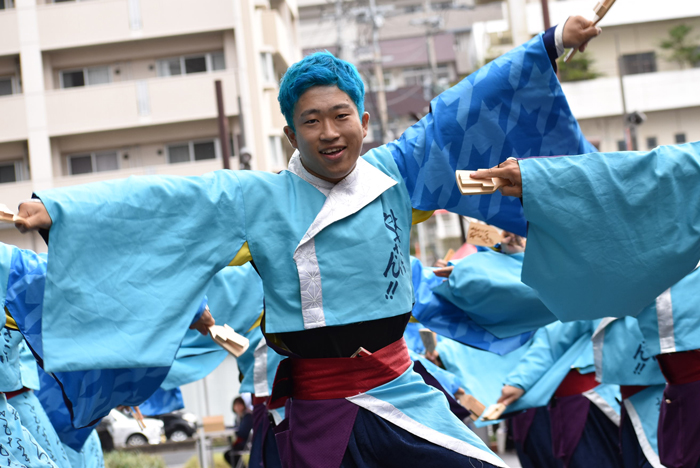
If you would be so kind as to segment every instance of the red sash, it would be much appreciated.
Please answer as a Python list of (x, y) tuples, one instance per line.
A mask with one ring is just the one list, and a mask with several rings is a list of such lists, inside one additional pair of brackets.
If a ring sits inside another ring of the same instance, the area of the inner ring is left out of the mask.
[(16, 391), (8, 392), (4, 392), (7, 400), (11, 400), (10, 399), (27, 392), (32, 390), (30, 389), (25, 387), (21, 389)]
[(370, 355), (361, 355), (350, 358), (325, 358), (311, 359), (289, 358), (282, 361), (277, 371), (269, 406), (273, 409), (282, 406), (288, 397), (303, 400), (321, 400), (345, 398), (365, 392), (391, 381), (403, 374), (412, 364), (405, 341), (402, 338)]
[(693, 350), (689, 351), (667, 354), (662, 354), (657, 356), (657, 360), (664, 376), (669, 384), (683, 384), (700, 381), (700, 350)]
[(595, 373), (580, 374), (578, 370), (572, 369), (563, 380), (555, 393), (555, 397), (560, 398), (567, 397), (565, 396), (579, 395), (598, 386), (599, 384), (595, 379)]
[(634, 386), (620, 385), (620, 390), (622, 399), (628, 399), (634, 395), (649, 387), (647, 386)]

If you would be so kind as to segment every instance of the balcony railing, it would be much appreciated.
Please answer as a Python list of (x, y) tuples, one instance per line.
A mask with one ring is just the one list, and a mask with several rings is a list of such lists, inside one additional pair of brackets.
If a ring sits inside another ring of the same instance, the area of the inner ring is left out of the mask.
[(18, 94), (19, 95), (5, 96), (0, 97), (0, 142), (15, 141), (27, 139), (27, 125), (25, 99), (24, 95)]
[(87, 2), (70, 2), (38, 6), (38, 22), (42, 50), (48, 50), (108, 43), (131, 40), (230, 29), (234, 27), (233, 2), (226, 0), (141, 0), (137, 3), (126, 0), (94, 0)]
[[(624, 76), (624, 80), (626, 103), (628, 111), (637, 111), (648, 112), (659, 111), (700, 106), (700, 95), (697, 91), (697, 83), (700, 83), (700, 69), (681, 70)], [(562, 87), (575, 117), (581, 119), (611, 116), (622, 114), (622, 102), (619, 81), (618, 77), (607, 77), (593, 80), (570, 83), (563, 83)]]
[(146, 125), (153, 125), (216, 118), (217, 112), (214, 83), (217, 78), (222, 80), (227, 115), (232, 116), (238, 113), (235, 73), (228, 71), (163, 78), (158, 78), (141, 81), (116, 83), (105, 85), (48, 91), (46, 95), (47, 116), (49, 135), (54, 136), (129, 128)]

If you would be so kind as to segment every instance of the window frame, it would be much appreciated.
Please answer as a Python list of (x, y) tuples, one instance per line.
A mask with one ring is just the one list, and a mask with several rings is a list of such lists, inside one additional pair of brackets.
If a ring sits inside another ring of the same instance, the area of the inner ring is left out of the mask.
[(20, 92), (17, 77), (14, 75), (1, 75), (0, 79), (9, 79), (11, 83), (12, 93), (8, 95), (2, 95), (5, 96), (11, 96), (16, 94), (20, 94)]
[[(97, 66), (94, 66), (78, 68), (72, 68), (61, 70), (59, 70), (59, 83), (60, 89), (66, 89), (83, 88), (87, 87), (105, 85), (112, 84), (112, 78), (113, 72), (112, 65), (101, 65)], [(103, 68), (107, 68), (109, 78), (109, 82), (107, 83), (90, 84), (88, 78), (88, 69)], [(65, 87), (63, 74), (67, 72), (75, 72), (77, 71), (82, 71), (85, 85), (81, 86)]]
[(7, 183), (12, 183), (24, 181), (28, 179), (28, 174), (25, 168), (25, 161), (21, 159), (12, 159), (8, 160), (4, 160), (0, 161), (0, 166), (14, 166), (15, 174), (15, 182), (4, 182)]
[(268, 135), (268, 145), (270, 149), (271, 155), (270, 153), (271, 165), (274, 168), (281, 168), (286, 166), (286, 157), (282, 143), (282, 137), (279, 135), (273, 135)]
[(265, 85), (277, 85), (276, 75), (275, 70), (274, 64), (273, 53), (269, 51), (262, 51), (259, 53), (260, 59), (260, 64), (262, 73), (262, 77)]
[[(162, 78), (180, 76), (192, 75), (218, 72), (227, 70), (225, 51), (223, 49), (200, 53), (166, 57), (156, 59), (156, 71), (157, 77)], [(189, 58), (193, 58), (202, 57), (203, 55), (205, 59), (206, 71), (194, 73), (186, 73), (185, 60)], [(162, 69), (161, 63), (166, 61), (178, 59), (180, 66), (181, 73), (176, 75), (169, 74), (167, 75), (161, 75), (160, 72)], [(224, 59), (224, 68), (219, 70), (214, 70), (212, 55), (217, 53), (221, 53)]]
[[(166, 160), (166, 164), (187, 164), (198, 163), (204, 161), (221, 160), (221, 146), (218, 137), (213, 137), (211, 138), (207, 138), (170, 142), (165, 144)], [(214, 142), (215, 155), (214, 159), (195, 160), (194, 145), (198, 143), (209, 143)], [(184, 145), (188, 144), (189, 161), (177, 162), (170, 162), (170, 147)]]
[[(77, 153), (66, 155), (66, 161), (68, 173), (69, 176), (76, 176), (117, 171), (122, 169), (121, 163), (122, 155), (122, 151), (118, 150), (103, 150), (101, 151), (94, 151), (81, 153)], [(96, 155), (99, 154), (112, 153), (116, 153), (117, 168), (104, 171), (97, 171)], [(91, 172), (74, 174), (72, 170), (71, 159), (78, 157), (84, 157), (88, 155), (91, 157)]]

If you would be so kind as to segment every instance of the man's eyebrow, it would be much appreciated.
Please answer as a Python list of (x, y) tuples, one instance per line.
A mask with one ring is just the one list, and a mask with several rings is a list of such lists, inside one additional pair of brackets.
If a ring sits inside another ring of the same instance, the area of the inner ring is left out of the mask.
[(317, 109), (310, 109), (303, 111), (300, 115), (301, 119), (302, 118), (308, 115), (316, 113), (320, 113), (321, 112)]
[[(303, 118), (311, 114), (317, 113), (321, 113), (321, 111), (317, 109), (307, 109), (300, 114), (300, 118)], [(350, 104), (346, 103), (342, 103), (334, 106), (328, 110), (333, 111), (341, 109), (346, 109), (351, 107)]]

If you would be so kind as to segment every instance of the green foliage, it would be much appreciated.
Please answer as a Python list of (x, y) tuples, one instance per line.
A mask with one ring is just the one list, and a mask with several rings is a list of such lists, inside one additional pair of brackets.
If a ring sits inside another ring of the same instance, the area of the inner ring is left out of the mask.
[(670, 37), (660, 42), (660, 47), (668, 52), (667, 58), (678, 63), (681, 68), (685, 68), (686, 65), (693, 66), (700, 64), (700, 47), (697, 38), (691, 38), (690, 35), (693, 29), (692, 27), (685, 24), (681, 24), (671, 28), (668, 32)]
[(105, 468), (166, 468), (166, 464), (163, 458), (158, 455), (150, 455), (136, 452), (118, 451), (113, 451), (105, 454), (104, 460), (105, 462)]
[(593, 68), (594, 61), (589, 54), (577, 53), (568, 63), (564, 62), (564, 58), (558, 61), (559, 77), (561, 82), (571, 82), (595, 79), (602, 75)]

